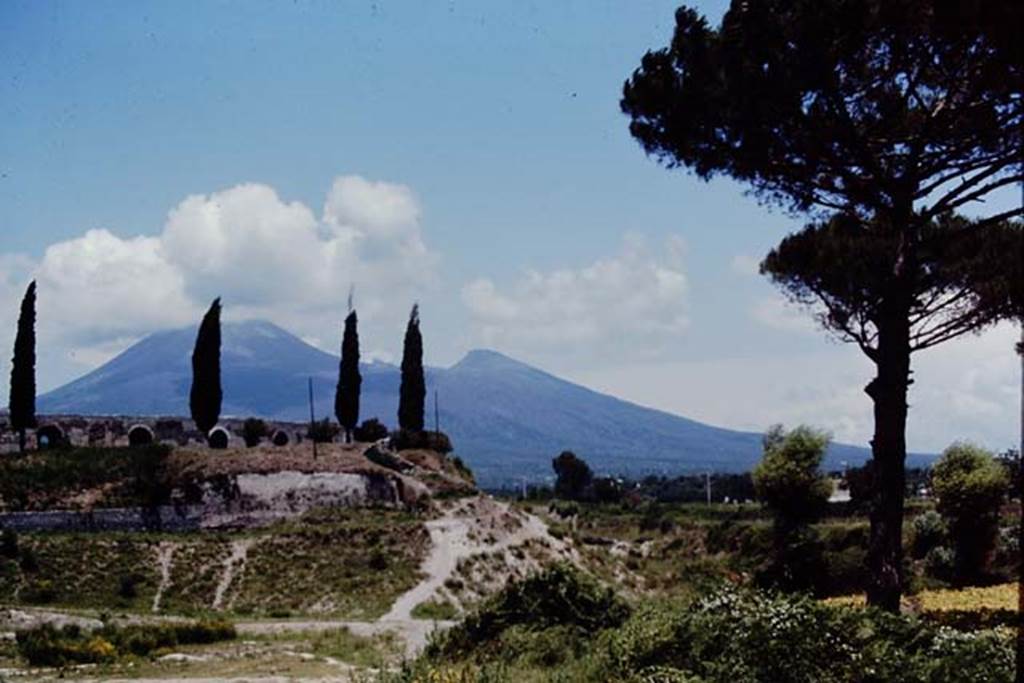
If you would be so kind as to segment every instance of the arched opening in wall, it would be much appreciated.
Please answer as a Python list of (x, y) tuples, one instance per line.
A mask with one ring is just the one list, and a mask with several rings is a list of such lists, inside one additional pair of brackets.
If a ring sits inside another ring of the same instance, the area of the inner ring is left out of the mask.
[(290, 439), (287, 433), (283, 430), (279, 430), (281, 429), (275, 431), (272, 437), (272, 442), (275, 446), (279, 446), (279, 447), (288, 445)]
[(66, 442), (66, 437), (64, 432), (58, 425), (52, 424), (47, 424), (38, 428), (36, 432), (37, 447), (40, 449), (48, 449), (62, 447)]
[(152, 444), (155, 439), (154, 432), (146, 425), (139, 424), (131, 427), (128, 431), (128, 435), (129, 447), (142, 446)]
[(229, 434), (225, 428), (218, 426), (212, 429), (208, 435), (208, 444), (210, 448), (219, 450), (226, 449), (229, 444)]

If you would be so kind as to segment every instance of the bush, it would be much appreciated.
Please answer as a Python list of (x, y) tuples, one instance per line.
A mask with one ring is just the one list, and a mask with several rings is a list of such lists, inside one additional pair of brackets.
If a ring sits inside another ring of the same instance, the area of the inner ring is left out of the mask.
[(955, 571), (955, 561), (953, 551), (948, 548), (943, 546), (939, 546), (931, 549), (925, 556), (925, 570), (927, 575), (942, 581), (952, 581)]
[(45, 579), (40, 579), (29, 582), (21, 591), (21, 597), (24, 602), (31, 604), (48, 604), (54, 602), (57, 598), (57, 591), (52, 581)]
[(400, 429), (391, 433), (390, 446), (397, 451), (415, 449), (432, 450), (439, 453), (446, 454), (454, 450), (448, 436), (442, 432), (426, 431), (417, 431), (405, 429)]
[(375, 442), (388, 437), (389, 433), (388, 428), (376, 418), (371, 418), (363, 421), (361, 425), (357, 426), (354, 431), (354, 437), (357, 442)]
[(992, 453), (974, 445), (963, 443), (955, 443), (947, 449), (934, 467), (932, 477), (933, 490), (938, 498), (937, 509), (947, 522), (954, 551), (954, 580), (960, 583), (974, 582), (983, 577), (988, 568), (995, 550), (998, 532), (999, 512), (1008, 483), (1006, 470), (994, 460)]
[(466, 655), (483, 645), (499, 639), (507, 630), (517, 626), (533, 631), (540, 631), (559, 626), (570, 626), (574, 632), (581, 634), (594, 634), (601, 630), (621, 625), (629, 615), (629, 607), (609, 589), (602, 587), (593, 579), (571, 565), (560, 564), (520, 581), (511, 582), (499, 593), (488, 599), (460, 623), (428, 645), (428, 656), (433, 657)]
[(340, 431), (339, 426), (331, 422), (329, 418), (325, 418), (322, 420), (313, 422), (308, 429), (307, 436), (317, 443), (331, 443)]
[(71, 625), (58, 629), (48, 624), (17, 633), (17, 646), (20, 653), (32, 666), (49, 666), (62, 667), (71, 664), (110, 662), (129, 655), (146, 656), (158, 649), (191, 644), (204, 644), (234, 639), (237, 633), (231, 623), (220, 621), (200, 621), (196, 622), (150, 625), (134, 625), (121, 627), (108, 625), (90, 634), (82, 631), (79, 627)]
[(923, 558), (933, 549), (945, 543), (947, 532), (946, 525), (941, 515), (932, 509), (914, 518), (912, 525), (913, 531), (913, 539), (911, 549), (912, 556), (917, 559)]
[(686, 609), (672, 608), (660, 604), (638, 611), (624, 626), (609, 634), (597, 649), (607, 651), (607, 678), (637, 680), (636, 673), (657, 670), (710, 682), (746, 681), (772, 683), (872, 681), (908, 682), (977, 680), (1008, 682), (1013, 679), (1013, 651), (1010, 639), (992, 632), (963, 633), (946, 628), (937, 628), (910, 617), (889, 614), (870, 609), (833, 607), (805, 598), (768, 595), (725, 588), (699, 599)]
[(261, 419), (250, 417), (245, 420), (242, 427), (242, 436), (246, 446), (251, 448), (257, 446), (263, 438), (267, 437), (269, 433), (268, 425)]

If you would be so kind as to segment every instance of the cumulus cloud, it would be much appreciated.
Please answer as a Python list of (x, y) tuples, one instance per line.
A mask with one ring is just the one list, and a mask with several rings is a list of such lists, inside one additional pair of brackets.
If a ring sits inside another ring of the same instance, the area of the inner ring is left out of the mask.
[(677, 238), (669, 239), (655, 255), (640, 237), (629, 236), (618, 254), (577, 269), (561, 269), (548, 272), (528, 270), (514, 283), (502, 288), (487, 278), (478, 279), (463, 287), (462, 298), (470, 313), (477, 343), (530, 357), (555, 353), (563, 359), (584, 356), (601, 357), (610, 352), (625, 350), (634, 355), (658, 357), (669, 343), (676, 343), (688, 326), (686, 299), (687, 279), (682, 264), (683, 243)]
[(421, 230), (419, 203), (409, 188), (398, 184), (372, 182), (358, 176), (337, 177), (326, 197), (321, 216), (300, 202), (283, 200), (272, 187), (251, 182), (215, 192), (187, 197), (171, 210), (159, 235), (122, 238), (106, 229), (93, 229), (76, 238), (50, 245), (36, 264), (24, 257), (0, 255), (0, 290), (6, 314), (14, 310), (27, 280), (34, 275), (39, 287), (39, 331), (41, 340), (65, 348), (67, 355), (86, 367), (101, 363), (150, 331), (194, 323), (213, 297), (223, 296), (227, 318), (267, 317), (310, 339), (334, 339), (350, 288), (355, 286), (359, 311), (379, 325), (402, 321), (411, 302), (437, 281), (438, 256), (426, 247)]
[(62, 338), (73, 345), (88, 345), (118, 338), (128, 338), (168, 325), (181, 325), (193, 319), (196, 309), (185, 293), (184, 275), (164, 257), (159, 239), (150, 237), (120, 238), (106, 230), (90, 230), (81, 237), (55, 244), (47, 248), (35, 274), (39, 292), (37, 309), (41, 336), (52, 339)]

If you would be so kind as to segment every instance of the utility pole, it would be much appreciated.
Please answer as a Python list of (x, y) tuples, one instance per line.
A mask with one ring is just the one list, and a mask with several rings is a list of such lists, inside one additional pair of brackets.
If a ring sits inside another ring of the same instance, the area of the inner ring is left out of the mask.
[(439, 421), (439, 414), (438, 395), (438, 391), (436, 388), (434, 391), (435, 415), (435, 433), (440, 436)]
[(314, 412), (313, 389), (312, 377), (308, 377), (308, 391), (310, 411), (310, 434), (312, 442), (313, 454), (313, 460), (317, 459), (317, 442), (315, 436), (315, 421)]
[(707, 504), (710, 508), (712, 502), (711, 485), (711, 473), (709, 470), (706, 474), (706, 496)]

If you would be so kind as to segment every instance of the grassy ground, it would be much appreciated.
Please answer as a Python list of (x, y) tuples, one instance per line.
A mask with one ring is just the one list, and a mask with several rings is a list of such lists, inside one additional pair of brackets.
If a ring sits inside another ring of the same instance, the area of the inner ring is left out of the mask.
[[(233, 678), (249, 676), (255, 673), (293, 678), (321, 678), (334, 677), (346, 680), (371, 680), (375, 671), (394, 666), (402, 657), (402, 648), (396, 637), (390, 633), (372, 637), (358, 636), (343, 628), (309, 633), (290, 632), (241, 637), (232, 641), (199, 645), (186, 645), (162, 649), (146, 657), (129, 656), (112, 663), (82, 666), (74, 670), (74, 677), (107, 678)], [(53, 679), (55, 671), (43, 669), (23, 669), (24, 664), (13, 642), (0, 642), (0, 669), (22, 669), (18, 679)], [(72, 672), (56, 672), (62, 679)]]
[[(547, 521), (554, 536), (571, 537), (586, 567), (601, 579), (621, 587), (634, 596), (690, 597), (723, 580), (741, 584), (751, 584), (773, 552), (772, 522), (766, 511), (757, 504), (618, 504), (545, 502), (520, 504)], [(840, 506), (813, 526), (821, 567), (815, 571), (821, 577), (818, 595), (858, 594), (865, 588), (869, 524), (866, 516)], [(904, 526), (904, 547), (908, 548), (909, 593), (948, 586), (942, 579), (932, 575), (924, 557), (910, 558), (909, 550), (913, 544), (913, 518), (933, 508), (928, 501), (910, 501)], [(1005, 572), (1004, 549), (999, 550), (994, 570), (996, 579)], [(1004, 526), (1012, 530), (1017, 521), (1013, 513), (1005, 515)]]
[(415, 585), (429, 539), (419, 517), (390, 509), (340, 509), (246, 533), (200, 533), (167, 535), (124, 533), (84, 534), (41, 533), (20, 535), (18, 557), (0, 559), (0, 602), (5, 604), (46, 605), (103, 610), (149, 611), (161, 580), (156, 558), (161, 544), (173, 544), (169, 581), (160, 600), (162, 612), (197, 615), (210, 612), (234, 543), (246, 542), (250, 545), (244, 565), (236, 565), (236, 575), (226, 591), (223, 604), (229, 614), (278, 617), (313, 613), (332, 618), (371, 619), (385, 613), (396, 596)]

